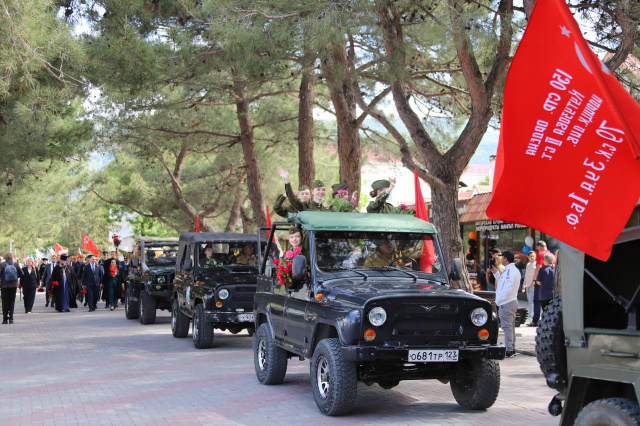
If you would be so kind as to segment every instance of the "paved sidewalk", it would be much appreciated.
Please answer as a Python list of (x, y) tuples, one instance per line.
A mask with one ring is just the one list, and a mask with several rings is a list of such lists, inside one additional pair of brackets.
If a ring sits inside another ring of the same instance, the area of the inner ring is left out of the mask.
[[(22, 305), (16, 300), (15, 325), (0, 325), (0, 362), (4, 373), (0, 379), (0, 424), (147, 424), (151, 425), (172, 424), (361, 424), (500, 425), (555, 425), (559, 422), (547, 413), (547, 404), (555, 393), (546, 386), (534, 357), (522, 355), (501, 362), (502, 379), (500, 395), (495, 405), (487, 411), (475, 412), (461, 409), (454, 401), (449, 386), (436, 381), (403, 382), (392, 390), (386, 391), (375, 385), (371, 387), (359, 383), (357, 408), (351, 416), (331, 419), (320, 414), (314, 403), (309, 382), (308, 363), (290, 359), (286, 381), (280, 386), (261, 386), (255, 378), (250, 338), (245, 334), (233, 335), (216, 331), (214, 349), (196, 351), (190, 338), (176, 339), (171, 336), (168, 312), (159, 312), (157, 325), (143, 326), (137, 321), (126, 320), (122, 307), (112, 312), (104, 309), (102, 303), (95, 313), (87, 313), (85, 307), (61, 314), (44, 307), (44, 297), (39, 292), (34, 314), (22, 314)], [(519, 327), (518, 332), (526, 335), (521, 340), (525, 342), (533, 328)]]

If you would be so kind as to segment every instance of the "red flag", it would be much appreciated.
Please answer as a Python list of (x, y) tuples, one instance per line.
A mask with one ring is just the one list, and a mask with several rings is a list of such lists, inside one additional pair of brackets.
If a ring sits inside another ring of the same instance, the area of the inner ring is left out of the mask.
[[(422, 193), (419, 179), (417, 171), (415, 169), (414, 172), (415, 200), (415, 217), (423, 220), (429, 222), (428, 214)], [(420, 262), (420, 271), (431, 273), (432, 271), (432, 266), (436, 259), (435, 249), (432, 241), (429, 237), (425, 237), (425, 242)]]
[(201, 231), (200, 232), (200, 227), (199, 216), (197, 216), (196, 219), (196, 225), (195, 232), (200, 233)]
[[(640, 106), (589, 48), (564, 0), (538, 0), (507, 77), (504, 96), (503, 114), (492, 198), (486, 214), (491, 218), (524, 224), (544, 232), (601, 260), (609, 258), (613, 243), (626, 223), (640, 196), (640, 163), (635, 159), (640, 153)], [(522, 178), (532, 179), (526, 191), (522, 190)]]
[(83, 233), (82, 238), (82, 249), (90, 252), (99, 257), (100, 253), (96, 244), (96, 243)]
[(270, 229), (272, 226), (272, 222), (268, 206), (266, 206), (266, 217), (267, 225)]
[(54, 250), (55, 253), (58, 254), (62, 252), (68, 252), (68, 248), (60, 245), (57, 243), (55, 243)]

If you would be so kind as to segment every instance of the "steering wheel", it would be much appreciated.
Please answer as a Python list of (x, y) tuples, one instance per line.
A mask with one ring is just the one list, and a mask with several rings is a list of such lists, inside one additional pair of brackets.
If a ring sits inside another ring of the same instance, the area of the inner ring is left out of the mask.
[(414, 259), (410, 257), (406, 256), (402, 256), (394, 259), (386, 266), (392, 266), (396, 263), (401, 260), (408, 261), (415, 265), (417, 267), (414, 269), (413, 267), (410, 269), (415, 270), (419, 270), (419, 263)]

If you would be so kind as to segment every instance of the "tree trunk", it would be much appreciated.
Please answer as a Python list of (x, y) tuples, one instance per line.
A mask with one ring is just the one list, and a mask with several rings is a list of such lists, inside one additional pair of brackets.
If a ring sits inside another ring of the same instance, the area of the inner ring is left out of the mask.
[(255, 221), (250, 218), (244, 208), (241, 209), (241, 214), (243, 233), (253, 233), (256, 231), (253, 229), (255, 222)]
[(329, 46), (329, 56), (324, 62), (330, 94), (336, 115), (338, 135), (338, 147), (340, 182), (346, 184), (350, 192), (356, 191), (360, 192), (362, 160), (361, 147), (356, 111), (356, 99), (353, 91), (355, 87), (350, 72), (346, 44)]
[(247, 176), (247, 186), (250, 199), (255, 220), (259, 226), (266, 226), (266, 219), (264, 198), (261, 184), (262, 180), (254, 138), (253, 127), (250, 114), (246, 90), (244, 82), (234, 76), (234, 93), (237, 113), (237, 117), (241, 131), (241, 141)]
[(314, 148), (313, 133), (313, 113), (315, 93), (315, 74), (313, 68), (314, 57), (310, 59), (306, 54), (303, 63), (303, 68), (299, 94), (298, 136), (299, 178), (299, 184), (311, 187), (312, 183), (315, 178), (315, 166), (313, 152)]
[(228, 221), (225, 227), (225, 233), (232, 233), (236, 231), (238, 223), (241, 218), (241, 211), (243, 203), (245, 196), (241, 192), (237, 192), (234, 202), (230, 210), (230, 213)]

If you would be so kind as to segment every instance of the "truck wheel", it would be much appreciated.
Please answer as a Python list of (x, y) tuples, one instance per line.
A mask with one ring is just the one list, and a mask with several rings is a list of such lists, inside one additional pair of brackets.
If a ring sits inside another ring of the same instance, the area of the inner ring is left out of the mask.
[(139, 315), (139, 310), (138, 303), (140, 302), (135, 302), (131, 300), (131, 290), (129, 287), (125, 292), (125, 315), (127, 319), (138, 319)]
[(478, 410), (486, 409), (492, 406), (495, 402), (499, 393), (500, 383), (500, 368), (497, 360), (485, 359), (475, 359), (471, 360), (463, 360), (459, 363), (457, 373), (451, 378), (450, 385), (454, 398), (460, 406), (467, 409)]
[(536, 353), (538, 362), (542, 371), (545, 376), (552, 372), (562, 375), (562, 377), (567, 378), (567, 363), (565, 343), (565, 338), (563, 330), (562, 311), (562, 300), (561, 295), (557, 295), (549, 304), (541, 317), (536, 334)]
[(156, 320), (156, 302), (154, 298), (145, 290), (141, 290), (139, 300), (139, 317), (140, 323), (144, 325), (149, 324), (154, 324)]
[(601, 426), (636, 425), (640, 424), (640, 406), (635, 402), (629, 399), (623, 398), (604, 398), (592, 402), (582, 408), (575, 421), (574, 425), (579, 426)]
[(258, 381), (265, 385), (270, 385), (281, 384), (286, 374), (287, 366), (287, 351), (281, 348), (276, 346), (269, 327), (268, 323), (262, 323), (253, 337), (254, 365)]
[(320, 341), (317, 346), (310, 363), (310, 377), (315, 401), (320, 411), (326, 415), (335, 416), (347, 414), (354, 408), (357, 392), (357, 370), (355, 364), (343, 360), (339, 338), (328, 338)]
[(207, 349), (213, 346), (214, 331), (213, 324), (206, 322), (204, 305), (200, 302), (196, 307), (193, 319), (192, 331), (192, 335), (194, 346), (198, 349)]
[(174, 299), (173, 301), (171, 323), (171, 327), (173, 336), (177, 338), (185, 338), (188, 334), (190, 321), (188, 317), (180, 311), (178, 304), (178, 300)]

